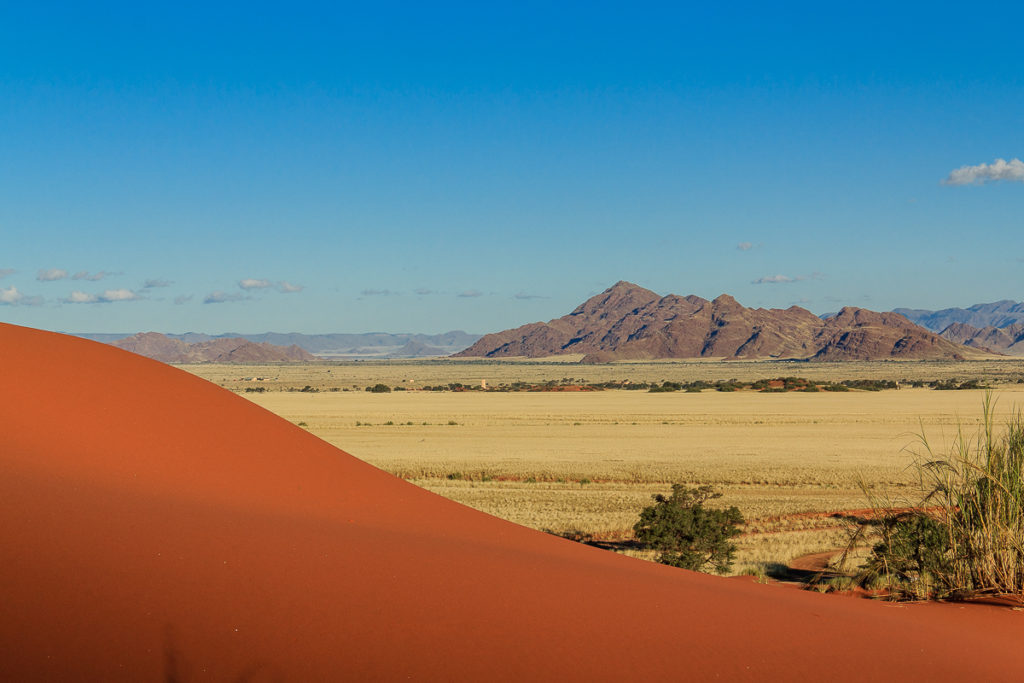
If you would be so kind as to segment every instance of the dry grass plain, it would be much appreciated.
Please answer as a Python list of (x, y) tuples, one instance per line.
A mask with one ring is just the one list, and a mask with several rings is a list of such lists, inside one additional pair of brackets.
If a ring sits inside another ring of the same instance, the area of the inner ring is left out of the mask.
[[(378, 383), (410, 387), (456, 382), (468, 384), (555, 380), (570, 376), (587, 381), (730, 379), (748, 380), (793, 375), (822, 380), (861, 379), (984, 379), (996, 382), (997, 413), (1024, 406), (1024, 361), (996, 361), (981, 363), (874, 363), (814, 364), (738, 363), (655, 363), (602, 366), (507, 363), (355, 363), (290, 366), (182, 366), (189, 371), (227, 387), (353, 455), (437, 493), (483, 511), (531, 527), (563, 534), (580, 533), (611, 541), (627, 540), (638, 514), (655, 492), (666, 492), (672, 482), (713, 483), (725, 494), (720, 503), (738, 505), (748, 521), (735, 572), (760, 572), (801, 555), (839, 547), (846, 533), (827, 513), (866, 506), (859, 482), (874, 488), (914, 496), (910, 451), (923, 427), (935, 447), (951, 440), (959, 425), (971, 432), (980, 421), (983, 392), (918, 389), (838, 393), (767, 393), (751, 392), (652, 393), (620, 390), (567, 393), (503, 393), (402, 391), (378, 394), (350, 390)], [(318, 393), (293, 391), (306, 385), (319, 389)], [(266, 388), (264, 393), (243, 392), (254, 385)]]

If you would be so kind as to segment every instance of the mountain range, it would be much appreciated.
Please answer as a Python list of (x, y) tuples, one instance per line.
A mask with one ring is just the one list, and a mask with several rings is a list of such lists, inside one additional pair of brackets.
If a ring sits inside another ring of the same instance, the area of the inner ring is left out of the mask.
[(317, 360), (316, 357), (296, 345), (282, 346), (265, 343), (251, 342), (242, 338), (223, 338), (191, 343), (169, 337), (160, 333), (148, 332), (134, 335), (109, 343), (122, 349), (167, 363), (188, 363), (209, 362), (228, 363), (251, 362), (296, 362)]
[(539, 357), (568, 354), (584, 354), (583, 362), (602, 362), (627, 359), (712, 358), (850, 360), (905, 359), (942, 359), (957, 360), (981, 356), (985, 353), (942, 338), (895, 313), (881, 313), (848, 306), (826, 320), (796, 305), (787, 309), (746, 308), (725, 293), (712, 301), (696, 296), (661, 295), (622, 280), (610, 288), (586, 301), (569, 314), (545, 323), (539, 322), (484, 336), (456, 357)]
[(936, 311), (920, 309), (898, 308), (893, 311), (913, 322), (935, 332), (941, 332), (954, 323), (966, 324), (979, 329), (989, 327), (1002, 328), (1014, 324), (1024, 324), (1024, 303), (1010, 300), (1004, 300), (991, 303), (976, 304), (966, 308), (948, 308)]
[(989, 325), (981, 329), (965, 323), (952, 323), (941, 332), (940, 336), (951, 341), (975, 348), (1016, 356), (1024, 356), (1024, 323), (1013, 323), (1001, 328)]
[[(459, 331), (452, 331), (442, 334), (391, 334), (387, 333), (335, 334), (268, 333), (250, 334), (229, 333), (220, 335), (213, 335), (190, 332), (182, 334), (163, 334), (166, 338), (191, 344), (226, 339), (243, 339), (252, 343), (286, 346), (295, 345), (321, 358), (343, 360), (385, 358), (413, 358), (446, 356), (466, 348), (478, 340), (481, 336)], [(132, 333), (76, 333), (73, 335), (106, 343), (112, 343), (130, 337)]]
[(975, 348), (1016, 356), (1024, 356), (1024, 302), (1004, 300), (991, 303), (976, 304), (966, 308), (949, 308), (936, 311), (901, 308), (893, 310), (914, 322), (935, 332), (947, 340)]

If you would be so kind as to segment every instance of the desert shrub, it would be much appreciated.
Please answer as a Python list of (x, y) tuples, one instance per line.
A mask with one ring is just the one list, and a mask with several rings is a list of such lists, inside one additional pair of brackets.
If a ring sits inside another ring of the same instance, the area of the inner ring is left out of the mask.
[(954, 379), (944, 381), (938, 380), (931, 382), (932, 388), (938, 390), (967, 390), (984, 389), (989, 388), (977, 379), (973, 379), (960, 382)]
[(654, 495), (655, 503), (641, 510), (640, 518), (633, 528), (638, 542), (646, 548), (661, 551), (657, 561), (663, 564), (699, 571), (713, 570), (723, 574), (730, 569), (737, 547), (730, 540), (739, 534), (744, 518), (736, 506), (724, 509), (704, 508), (704, 502), (722, 496), (710, 486), (691, 487), (673, 483), (671, 496), (659, 494)]
[(998, 431), (993, 422), (991, 396), (985, 397), (982, 426), (973, 438), (959, 432), (947, 456), (936, 456), (923, 434), (920, 438), (923, 449), (913, 464), (926, 495), (901, 513), (875, 505), (878, 512), (869, 519), (860, 519), (852, 544), (865, 537), (874, 539), (872, 552), (860, 575), (863, 582), (886, 586), (895, 597), (924, 598), (956, 598), (978, 593), (1012, 594), (1024, 598), (1024, 422), (1019, 412)]
[(858, 379), (856, 380), (845, 380), (840, 383), (848, 388), (866, 391), (879, 391), (887, 389), (898, 389), (897, 381), (891, 380)]
[(388, 385), (381, 383), (371, 386), (366, 387), (366, 392), (377, 393), (388, 393), (392, 391), (391, 387), (387, 386)]

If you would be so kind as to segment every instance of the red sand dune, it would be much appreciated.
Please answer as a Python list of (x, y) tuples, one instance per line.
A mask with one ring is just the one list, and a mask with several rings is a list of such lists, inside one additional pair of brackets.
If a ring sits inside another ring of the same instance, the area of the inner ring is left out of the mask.
[(140, 681), (519, 680), (629, 680), (665, 676), (680, 680), (1020, 680), (1023, 662), (1024, 615), (1006, 609), (944, 605), (893, 606), (716, 578), (629, 559), (513, 525), (444, 500), (371, 467), (235, 395), (176, 369), (102, 344), (0, 324), (0, 502), (0, 680)]

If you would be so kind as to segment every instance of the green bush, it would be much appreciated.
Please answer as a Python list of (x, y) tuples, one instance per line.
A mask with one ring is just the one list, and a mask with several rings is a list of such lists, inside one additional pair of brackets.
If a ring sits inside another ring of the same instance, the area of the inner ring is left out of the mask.
[(387, 386), (387, 384), (379, 383), (371, 387), (369, 385), (365, 390), (372, 393), (388, 393), (392, 391), (391, 387)]
[(724, 509), (704, 508), (704, 502), (722, 496), (710, 486), (691, 488), (681, 484), (673, 484), (671, 496), (656, 494), (654, 504), (643, 509), (639, 520), (633, 527), (638, 542), (645, 548), (662, 551), (657, 560), (663, 564), (699, 571), (706, 571), (710, 568), (719, 573), (726, 573), (732, 563), (737, 547), (730, 540), (742, 532), (739, 527), (744, 523), (743, 516), (735, 506)]
[(1024, 421), (1018, 412), (999, 432), (993, 424), (991, 396), (985, 397), (983, 427), (973, 439), (959, 432), (948, 456), (937, 457), (922, 434), (923, 453), (918, 456), (914, 465), (926, 494), (902, 512), (892, 512), (893, 505), (882, 506), (872, 501), (877, 513), (869, 519), (854, 519), (858, 526), (850, 547), (866, 537), (874, 540), (872, 552), (860, 575), (862, 583), (885, 586), (895, 598), (957, 598), (979, 593), (1009, 594), (1024, 598)]

